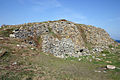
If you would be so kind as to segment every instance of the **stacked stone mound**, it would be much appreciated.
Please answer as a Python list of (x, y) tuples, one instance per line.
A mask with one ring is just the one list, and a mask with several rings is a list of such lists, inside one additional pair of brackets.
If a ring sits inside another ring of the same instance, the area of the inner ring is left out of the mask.
[[(50, 53), (56, 56), (60, 57), (71, 56), (78, 57), (82, 55), (89, 55), (91, 54), (89, 50), (89, 48), (94, 48), (98, 47), (100, 48), (104, 48), (112, 44), (114, 44), (114, 41), (110, 38), (109, 34), (102, 29), (91, 26), (90, 25), (78, 24), (65, 20), (60, 20), (56, 21), (51, 21), (39, 23), (32, 23), (21, 25), (16, 25), (17, 27), (18, 28), (14, 30), (12, 36), (10, 37), (13, 37), (23, 39), (30, 44), (36, 46), (41, 46), (42, 51), (46, 53)], [(8, 26), (11, 27), (15, 27), (13, 26)]]

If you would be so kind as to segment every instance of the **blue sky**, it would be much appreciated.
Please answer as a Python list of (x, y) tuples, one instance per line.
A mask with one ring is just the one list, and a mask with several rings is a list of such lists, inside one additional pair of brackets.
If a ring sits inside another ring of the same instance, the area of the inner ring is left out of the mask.
[(0, 25), (5, 24), (9, 24), (9, 25), (26, 23), (31, 22), (38, 22), (51, 20), (66, 19), (70, 21), (76, 22), (76, 23), (92, 25), (98, 27), (105, 29), (111, 36), (111, 37), (115, 39), (119, 39), (120, 41), (120, 0), (0, 0)]

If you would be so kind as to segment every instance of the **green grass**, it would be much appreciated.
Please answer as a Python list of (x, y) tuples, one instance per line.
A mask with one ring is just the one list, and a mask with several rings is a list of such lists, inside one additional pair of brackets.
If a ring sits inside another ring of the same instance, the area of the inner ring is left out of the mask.
[(13, 33), (12, 31), (14, 30), (13, 27), (12, 29), (0, 30), (0, 35), (5, 37), (9, 37), (9, 35)]
[[(4, 56), (4, 59), (0, 58), (0, 66), (4, 67), (3, 68), (8, 66), (11, 68), (5, 69), (2, 70), (0, 67), (0, 80), (23, 80), (21, 79), (28, 80), (38, 80), (36, 79), (42, 80), (43, 78), (46, 80), (54, 80), (52, 79), (59, 80), (97, 80), (118, 80), (120, 79), (119, 74), (120, 74), (120, 70), (119, 69), (111, 70), (106, 70), (106, 73), (102, 72), (98, 73), (94, 71), (97, 70), (99, 71), (99, 69), (97, 68), (104, 67), (108, 64), (115, 65), (116, 67), (120, 67), (119, 59), (120, 55), (119, 53), (111, 53), (107, 50), (104, 50), (100, 55), (80, 56), (82, 57), (77, 58), (73, 57), (69, 57), (64, 59), (54, 57), (52, 54), (49, 54), (43, 53), (35, 47), (28, 44), (26, 48), (14, 47), (17, 45), (12, 43), (10, 43), (14, 41), (14, 39), (9, 39), (11, 40), (7, 40), (9, 44), (5, 45), (3, 44), (7, 42), (5, 40), (2, 44), (5, 46), (0, 46), (3, 48), (8, 50), (9, 54), (9, 55)], [(12, 69), (11, 65), (13, 62), (17, 62), (17, 65)], [(93, 56), (94, 56), (101, 59), (101, 61), (97, 61), (96, 59), (93, 59)], [(110, 61), (113, 63), (106, 63), (106, 61)], [(36, 48), (33, 50), (31, 50), (31, 47)], [(106, 56), (102, 56), (102, 54), (106, 54)], [(22, 42), (18, 42), (20, 46), (21, 43)], [(14, 54), (11, 52), (15, 51), (15, 53)], [(92, 60), (90, 63), (90, 59)], [(78, 60), (81, 59), (80, 61)], [(17, 41), (16, 42), (17, 44)], [(17, 70), (18, 69), (20, 70)]]
[[(93, 71), (95, 68), (96, 67), (92, 65), (92, 64), (84, 62), (79, 62), (78, 63), (77, 58), (70, 58), (66, 60), (67, 59), (61, 59), (57, 58), (52, 55), (46, 55), (43, 53), (41, 53), (37, 54), (37, 56), (26, 56), (26, 59), (23, 59), (23, 57), (20, 57), (20, 56), (13, 60), (19, 60), (19, 62), (23, 61), (22, 63), (24, 64), (18, 64), (24, 67), (20, 70), (21, 71), (16, 73), (13, 69), (12, 73), (13, 72), (12, 74), (10, 69), (6, 71), (10, 74), (8, 76), (7, 74), (1, 75), (1, 76), (3, 80), (8, 79), (6, 80), (10, 80), (14, 78), (16, 79), (14, 80), (20, 80), (24, 78), (28, 79), (32, 79), (38, 76), (41, 78), (43, 78), (43, 77), (47, 80), (52, 80), (54, 78), (58, 80), (62, 80), (66, 79), (68, 80), (70, 79), (85, 80), (89, 79), (96, 80), (97, 78), (100, 78), (99, 73), (94, 74), (96, 73)], [(31, 69), (33, 71), (27, 71), (29, 72), (23, 71), (27, 69)], [(100, 73), (100, 75), (104, 77), (105, 76)], [(95, 75), (95, 76), (92, 75), (96, 74)], [(7, 76), (9, 77), (4, 77)], [(99, 80), (101, 79), (97, 79)], [(81, 75), (83, 76), (80, 76)]]
[[(106, 70), (107, 74), (110, 74), (108, 76), (112, 78), (110, 79), (116, 80), (120, 80), (120, 75), (119, 77), (120, 71), (119, 67), (120, 69), (120, 54), (116, 52), (117, 53), (111, 53), (107, 50), (103, 50), (105, 51), (102, 51), (100, 55), (94, 55), (90, 56), (92, 55), (88, 56), (82, 56), (78, 58), (70, 57), (69, 56), (66, 60), (74, 61), (78, 61), (78, 59), (82, 59), (79, 61), (85, 63), (89, 64), (93, 64), (95, 66), (97, 67), (95, 68), (106, 67), (106, 65), (113, 65), (117, 67), (116, 69), (112, 70)], [(102, 59), (100, 61), (95, 59), (97, 58)], [(106, 54), (106, 56), (102, 56), (102, 54)], [(92, 58), (92, 56), (95, 56), (95, 58)], [(108, 63), (108, 61), (110, 62), (112, 63)], [(92, 61), (90, 61), (91, 58)]]
[(32, 80), (32, 78), (34, 75), (32, 71), (19, 71), (19, 73), (17, 72), (16, 74), (14, 71), (8, 72), (8, 70), (5, 74), (0, 76), (0, 80), (22, 80), (20, 79), (25, 77), (26, 79), (24, 80)]
[(109, 45), (109, 48), (114, 48), (114, 46), (113, 45)]
[(120, 49), (120, 45), (119, 45), (115, 48)]

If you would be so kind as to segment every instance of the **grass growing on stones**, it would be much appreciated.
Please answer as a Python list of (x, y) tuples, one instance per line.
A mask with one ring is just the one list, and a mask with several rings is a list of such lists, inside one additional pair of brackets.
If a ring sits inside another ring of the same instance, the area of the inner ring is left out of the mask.
[(57, 34), (54, 33), (50, 27), (48, 27), (49, 33), (50, 34), (55, 38), (59, 38), (57, 39), (61, 40), (61, 36)]
[[(98, 55), (94, 54), (89, 56), (80, 56), (79, 58), (69, 57), (65, 60), (67, 60), (81, 62), (89, 64), (94, 64), (92, 65), (96, 66), (96, 70), (100, 71), (100, 73), (103, 72), (106, 74), (110, 74), (108, 76), (113, 80), (119, 80), (120, 78), (119, 73), (120, 75), (120, 55), (117, 51), (114, 53), (107, 51), (109, 50), (105, 50), (103, 51)], [(112, 65), (116, 66), (116, 69), (112, 70), (106, 69), (107, 70), (102, 69), (106, 67), (106, 65)]]
[(109, 48), (114, 48), (114, 46), (113, 45), (109, 45)]

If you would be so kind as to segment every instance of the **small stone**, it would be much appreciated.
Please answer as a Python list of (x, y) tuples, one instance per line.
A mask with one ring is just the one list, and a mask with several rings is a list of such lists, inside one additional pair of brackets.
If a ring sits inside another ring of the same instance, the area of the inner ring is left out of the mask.
[(78, 61), (81, 61), (83, 59), (79, 58)]
[(30, 48), (33, 50), (35, 48)]
[(114, 69), (117, 68), (113, 65), (107, 65), (107, 68), (110, 69)]
[(21, 45), (17, 44), (17, 48), (18, 47)]
[(88, 60), (91, 62), (92, 62), (92, 59)]
[(93, 60), (95, 57), (96, 56), (92, 56)]
[(64, 55), (56, 55), (56, 57), (60, 58), (64, 58)]
[(18, 62), (14, 62), (13, 64), (12, 62), (12, 65), (16, 65), (17, 63)]
[(5, 38), (1, 37), (0, 36), (0, 40), (3, 40)]
[(102, 54), (102, 56), (106, 56), (106, 54)]
[(114, 50), (114, 48), (110, 48), (113, 50)]
[(15, 38), (15, 34), (10, 34), (9, 37), (14, 38)]
[(100, 61), (101, 59), (100, 58), (96, 58), (96, 60)]

